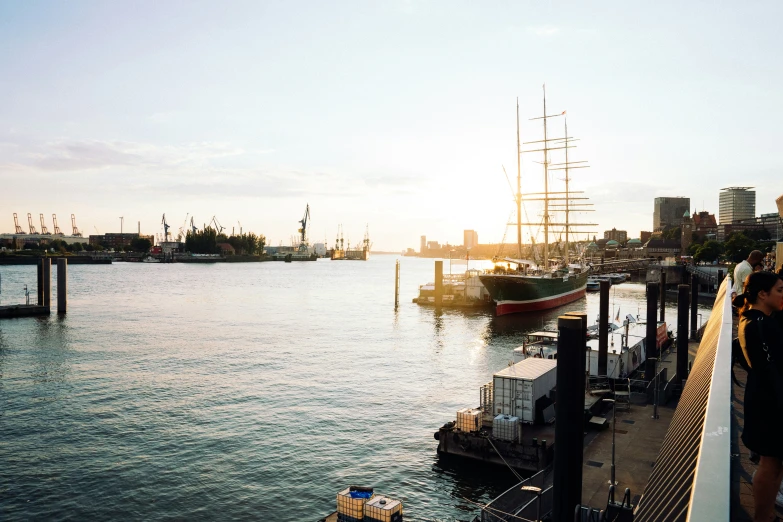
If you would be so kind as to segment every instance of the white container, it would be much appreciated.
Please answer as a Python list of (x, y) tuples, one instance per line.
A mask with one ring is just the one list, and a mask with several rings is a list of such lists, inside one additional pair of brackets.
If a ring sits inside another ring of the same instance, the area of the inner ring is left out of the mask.
[(456, 424), (456, 428), (465, 432), (478, 432), (481, 427), (481, 420), (482, 410), (479, 408), (465, 408), (457, 411)]
[(517, 416), (501, 415), (496, 416), (493, 420), (493, 429), (492, 433), (494, 438), (507, 441), (519, 441), (520, 426), (519, 419)]
[(401, 522), (403, 518), (402, 502), (380, 495), (374, 497), (365, 504), (365, 515), (364, 522)]
[(548, 359), (529, 357), (494, 374), (493, 379), (493, 413), (518, 417), (523, 422), (532, 424), (535, 420), (535, 404), (537, 400), (549, 394), (550, 390), (556, 386), (556, 359)]
[[(337, 506), (338, 520), (341, 522), (350, 522), (363, 520), (365, 513), (365, 504), (373, 498), (372, 488), (363, 488), (351, 486), (337, 494)], [(353, 498), (352, 493), (356, 494), (358, 492), (370, 492), (371, 498)]]

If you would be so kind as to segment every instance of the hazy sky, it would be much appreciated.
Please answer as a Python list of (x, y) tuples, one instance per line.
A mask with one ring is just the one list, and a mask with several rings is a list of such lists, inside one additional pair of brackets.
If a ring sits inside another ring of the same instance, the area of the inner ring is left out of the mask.
[[(654, 196), (690, 196), (692, 207), (717, 212), (719, 188), (732, 185), (757, 186), (757, 213), (775, 211), (774, 198), (783, 192), (782, 64), (781, 2), (426, 2), (412, 1), (300, 2), (131, 2), (2, 2), (0, 11), (0, 232), (13, 232), (12, 213), (45, 213), (49, 228), (55, 212), (64, 230), (72, 212), (84, 233), (119, 231), (121, 215), (127, 229), (158, 234), (163, 212), (175, 231), (190, 213), (200, 227), (215, 215), (223, 225), (265, 234), (270, 244), (289, 243), (309, 202), (312, 216), (311, 240), (333, 242), (339, 223), (352, 242), (360, 241), (367, 223), (376, 249), (418, 248), (419, 236), (461, 245), (463, 228), (476, 228), (481, 243), (500, 241), (514, 205), (502, 168), (516, 176), (515, 98), (519, 97), (523, 141), (541, 140), (541, 124), (527, 119), (541, 114), (542, 84), (546, 83), (550, 115), (567, 110), (569, 134), (580, 139), (571, 160), (589, 160), (591, 168), (573, 172), (574, 186), (585, 190), (597, 210), (586, 217), (599, 233), (612, 226), (627, 229), (632, 238), (651, 228)], [(523, 191), (541, 188), (540, 156), (523, 157)], [(562, 134), (562, 118), (551, 132)]]

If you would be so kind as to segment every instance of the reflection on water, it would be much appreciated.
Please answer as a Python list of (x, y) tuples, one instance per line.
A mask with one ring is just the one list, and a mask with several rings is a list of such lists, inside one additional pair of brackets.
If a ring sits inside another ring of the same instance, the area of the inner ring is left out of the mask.
[[(432, 260), (401, 259), (402, 282), (399, 310), (394, 311), (394, 256), (375, 256), (368, 262), (263, 263), (202, 265), (119, 263), (109, 266), (75, 265), (69, 269), (69, 313), (65, 316), (0, 322), (0, 495), (0, 516), (4, 521), (43, 518), (108, 519), (209, 518), (289, 521), (316, 520), (334, 508), (335, 493), (350, 484), (367, 484), (405, 500), (405, 509), (412, 519), (469, 520), (478, 510), (472, 502), (485, 503), (517, 481), (506, 469), (489, 470), (438, 459), (433, 433), (460, 408), (477, 405), (479, 387), (506, 364), (527, 331), (554, 327), (559, 314), (574, 310), (597, 316), (598, 298), (595, 294), (562, 309), (501, 317), (482, 311), (435, 310), (410, 303), (420, 284), (432, 279)], [(644, 286), (627, 284), (613, 288), (612, 309), (633, 314), (644, 300)], [(28, 267), (1, 267), (3, 282), (26, 280)]]

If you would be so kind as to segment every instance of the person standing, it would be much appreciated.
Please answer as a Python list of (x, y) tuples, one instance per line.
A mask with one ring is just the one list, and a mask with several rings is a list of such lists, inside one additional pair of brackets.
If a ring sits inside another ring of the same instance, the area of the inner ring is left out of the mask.
[(747, 277), (753, 272), (756, 265), (762, 261), (764, 254), (758, 250), (753, 250), (749, 255), (747, 259), (737, 264), (734, 270), (734, 283), (731, 296), (732, 300), (738, 295), (742, 293), (743, 286)]
[(780, 390), (783, 385), (783, 334), (777, 317), (772, 316), (783, 309), (783, 280), (777, 274), (765, 271), (750, 273), (745, 282), (743, 292), (735, 297), (733, 304), (740, 308), (739, 342), (749, 368), (745, 392), (744, 426), (741, 438), (747, 448), (760, 456), (759, 466), (753, 480), (754, 520), (768, 522), (774, 519), (774, 507), (783, 476), (783, 411), (783, 400)]

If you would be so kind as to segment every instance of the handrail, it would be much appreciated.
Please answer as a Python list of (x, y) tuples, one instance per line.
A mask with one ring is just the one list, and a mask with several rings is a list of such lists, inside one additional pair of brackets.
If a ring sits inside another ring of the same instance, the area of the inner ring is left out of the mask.
[(727, 283), (723, 285), (720, 290), (723, 295), (721, 320), (712, 375), (712, 383), (707, 404), (699, 454), (694, 479), (691, 500), (687, 520), (697, 522), (727, 519), (730, 512), (730, 488), (731, 420), (732, 388), (731, 383), (732, 337), (733, 318), (731, 300), (727, 296), (732, 285), (731, 278), (727, 277)]

